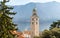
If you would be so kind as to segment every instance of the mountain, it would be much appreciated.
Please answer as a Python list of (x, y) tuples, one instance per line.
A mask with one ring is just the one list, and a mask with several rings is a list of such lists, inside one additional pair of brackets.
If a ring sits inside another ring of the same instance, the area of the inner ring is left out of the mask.
[(32, 13), (33, 8), (37, 7), (35, 8), (37, 8), (37, 13), (40, 19), (39, 23), (40, 21), (40, 31), (43, 31), (45, 29), (49, 29), (51, 23), (54, 21), (60, 20), (60, 3), (53, 1), (54, 2), (42, 3), (33, 3), (33, 2), (23, 5), (14, 6), (13, 12), (14, 11), (18, 13), (14, 16), (13, 22), (17, 24), (19, 26), (16, 26), (20, 29), (18, 30), (24, 31), (22, 30), (28, 29), (29, 31), (30, 27), (29, 29), (30, 25), (30, 20)]

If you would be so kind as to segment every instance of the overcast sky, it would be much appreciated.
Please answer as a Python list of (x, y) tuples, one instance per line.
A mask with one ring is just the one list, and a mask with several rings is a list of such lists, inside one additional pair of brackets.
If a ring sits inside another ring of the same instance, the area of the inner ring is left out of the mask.
[[(23, 5), (30, 2), (38, 2), (42, 3), (54, 1), (60, 2), (60, 0), (9, 0), (11, 1), (7, 4), (12, 5)], [(2, 0), (0, 0), (0, 1), (1, 1)]]

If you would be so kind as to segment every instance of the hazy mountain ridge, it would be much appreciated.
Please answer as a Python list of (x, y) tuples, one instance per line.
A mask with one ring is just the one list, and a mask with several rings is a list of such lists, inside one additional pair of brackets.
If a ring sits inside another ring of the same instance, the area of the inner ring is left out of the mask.
[[(33, 8), (37, 7), (35, 8), (37, 8), (38, 15), (40, 19), (40, 29), (42, 30), (49, 27), (49, 26), (52, 22), (60, 19), (60, 3), (53, 1), (54, 2), (42, 3), (32, 3), (32, 2), (25, 5), (14, 6), (14, 11), (17, 12), (17, 13), (14, 18), (14, 22), (18, 24), (20, 30), (24, 29), (26, 28), (24, 27), (29, 27), (30, 25), (30, 16), (31, 18)], [(23, 26), (24, 28), (22, 28)]]

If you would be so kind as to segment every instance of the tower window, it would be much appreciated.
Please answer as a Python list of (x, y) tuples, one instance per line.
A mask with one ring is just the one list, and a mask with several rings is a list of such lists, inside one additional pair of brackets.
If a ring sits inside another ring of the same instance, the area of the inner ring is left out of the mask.
[(34, 18), (31, 19), (34, 20)]
[(37, 21), (36, 24), (38, 24)]
[(34, 22), (31, 23), (34, 24)]
[(38, 20), (37, 18), (36, 20)]

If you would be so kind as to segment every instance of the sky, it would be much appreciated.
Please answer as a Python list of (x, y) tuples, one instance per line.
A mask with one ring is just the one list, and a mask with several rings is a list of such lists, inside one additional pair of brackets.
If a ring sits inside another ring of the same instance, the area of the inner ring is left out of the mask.
[[(14, 6), (15, 5), (24, 5), (30, 2), (35, 2), (44, 3), (53, 1), (60, 2), (60, 0), (10, 0), (10, 2), (6, 4)], [(59, 18), (59, 15), (58, 15), (60, 12), (58, 11), (57, 17), (55, 12), (53, 15), (55, 15), (54, 18), (55, 18), (55, 16), (58, 18)], [(51, 10), (53, 10), (52, 8)], [(1, 1), (3, 0), (0, 0)], [(59, 7), (60, 7), (60, 6), (59, 5)], [(49, 10), (50, 10), (50, 9), (49, 8)], [(48, 13), (48, 12), (47, 11), (47, 13)], [(19, 20), (20, 20), (20, 19), (19, 18)], [(23, 23), (23, 25), (24, 25), (24, 24)]]
[[(23, 5), (30, 2), (35, 2), (44, 3), (53, 1), (60, 2), (60, 0), (10, 0), (10, 2), (6, 4), (11, 5)], [(0, 1), (1, 1), (2, 0), (0, 0)]]

